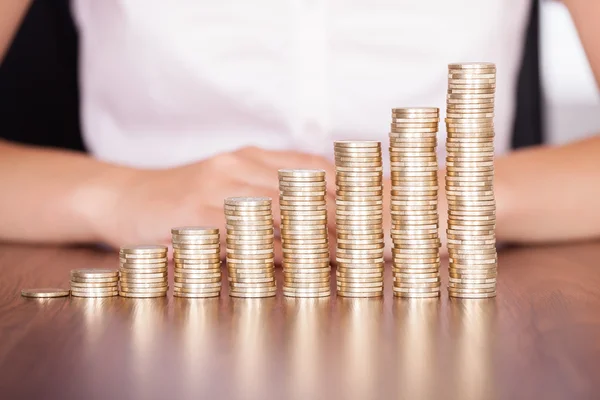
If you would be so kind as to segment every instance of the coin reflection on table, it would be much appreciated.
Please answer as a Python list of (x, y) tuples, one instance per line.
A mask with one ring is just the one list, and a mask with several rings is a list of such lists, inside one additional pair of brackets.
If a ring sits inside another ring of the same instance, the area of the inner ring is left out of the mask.
[(439, 391), (439, 384), (432, 384), (432, 376), (438, 376), (435, 369), (439, 367), (437, 356), (438, 356), (437, 335), (439, 331), (439, 311), (440, 303), (437, 298), (414, 299), (406, 298), (397, 298), (393, 304), (394, 328), (397, 334), (395, 341), (397, 348), (395, 356), (398, 365), (394, 381), (397, 383), (396, 392), (401, 393), (408, 399), (444, 398), (443, 393)]
[(496, 302), (492, 299), (450, 299), (448, 306), (450, 310), (450, 333), (454, 339), (454, 345), (450, 352), (453, 359), (453, 370), (448, 378), (449, 386), (449, 398), (459, 398), (465, 400), (493, 399), (497, 397), (498, 391), (494, 379), (493, 351), (494, 345), (493, 339), (495, 330), (494, 325), (496, 313)]
[(273, 344), (273, 335), (276, 334), (273, 324), (272, 313), (277, 301), (274, 297), (266, 298), (237, 298), (231, 297), (232, 315), (231, 333), (232, 337), (232, 363), (233, 367), (231, 381), (234, 385), (232, 389), (238, 391), (233, 397), (249, 399), (260, 399), (269, 388), (274, 386), (273, 378), (268, 358), (272, 350)]
[(182, 363), (179, 370), (181, 376), (177, 377), (178, 381), (183, 383), (184, 387), (182, 388), (186, 398), (193, 397), (198, 391), (211, 385), (213, 377), (214, 360), (219, 357), (219, 347), (214, 345), (218, 331), (213, 328), (219, 325), (219, 297), (210, 298), (177, 298), (174, 302), (174, 321), (178, 326), (177, 332), (178, 336), (179, 358)]
[(283, 297), (285, 317), (284, 323), (286, 333), (285, 338), (287, 371), (286, 376), (286, 387), (287, 391), (286, 398), (291, 399), (313, 399), (321, 397), (325, 397), (323, 391), (326, 385), (323, 384), (323, 377), (329, 373), (328, 365), (329, 337), (329, 325), (330, 319), (329, 312), (330, 300), (326, 298), (287, 298)]
[(83, 317), (86, 335), (86, 348), (94, 348), (90, 346), (97, 345), (99, 340), (101, 340), (106, 328), (105, 322), (106, 314), (106, 308), (110, 307), (107, 305), (115, 299), (111, 298), (82, 298), (72, 297), (71, 300), (73, 304), (83, 312)]
[(381, 382), (382, 368), (385, 368), (384, 348), (381, 347), (382, 339), (383, 298), (338, 298), (337, 306), (339, 310), (340, 318), (337, 334), (339, 335), (339, 350), (338, 371), (340, 382), (338, 389), (341, 393), (340, 398), (349, 399), (366, 399), (377, 398), (382, 387)]
[(161, 376), (161, 370), (163, 366), (154, 362), (164, 356), (159, 352), (167, 352), (168, 348), (155, 344), (162, 343), (168, 338), (162, 338), (168, 323), (166, 316), (168, 301), (166, 297), (156, 298), (129, 298), (121, 303), (127, 308), (131, 325), (130, 331), (131, 335), (129, 349), (131, 353), (128, 357), (131, 361), (132, 374), (128, 383), (134, 389), (129, 391), (135, 393), (141, 398), (156, 398), (161, 394), (154, 392), (155, 384), (151, 381), (157, 376)]

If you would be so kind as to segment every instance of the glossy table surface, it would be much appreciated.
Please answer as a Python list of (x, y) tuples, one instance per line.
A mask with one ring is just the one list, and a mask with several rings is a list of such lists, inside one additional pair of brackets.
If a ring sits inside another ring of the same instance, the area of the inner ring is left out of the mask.
[(383, 299), (347, 299), (295, 300), (282, 297), (246, 300), (228, 298), (226, 284), (220, 298), (191, 300), (169, 297), (161, 299), (94, 299), (66, 298), (43, 300), (21, 298), (22, 287), (68, 287), (69, 269), (89, 267), (117, 267), (117, 254), (85, 248), (63, 248), (0, 244), (0, 399), (331, 399), (555, 399), (598, 398), (600, 378), (600, 242), (503, 250), (499, 257), (498, 298), (490, 300), (452, 300), (443, 291), (440, 300), (405, 300), (392, 297), (390, 270), (386, 277), (386, 292)]

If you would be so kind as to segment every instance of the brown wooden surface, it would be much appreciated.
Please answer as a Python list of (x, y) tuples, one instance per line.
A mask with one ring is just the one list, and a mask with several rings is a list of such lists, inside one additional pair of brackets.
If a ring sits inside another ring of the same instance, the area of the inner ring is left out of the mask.
[(600, 243), (517, 249), (500, 252), (498, 296), (495, 300), (449, 300), (444, 292), (440, 300), (399, 300), (392, 297), (388, 269), (386, 296), (379, 300), (351, 300), (333, 297), (319, 301), (299, 301), (282, 298), (248, 300), (230, 299), (225, 292), (218, 299), (194, 300), (172, 298), (141, 300), (114, 298), (102, 300), (70, 298), (40, 300), (21, 298), (22, 287), (67, 286), (70, 268), (115, 267), (118, 255), (94, 250), (0, 245), (0, 399), (207, 399), (228, 398), (251, 399), (379, 399), (555, 399), (598, 398), (600, 379)]

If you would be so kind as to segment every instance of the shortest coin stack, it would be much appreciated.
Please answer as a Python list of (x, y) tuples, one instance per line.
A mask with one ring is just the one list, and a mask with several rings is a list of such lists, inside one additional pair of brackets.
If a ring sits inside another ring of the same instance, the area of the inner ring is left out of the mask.
[(220, 234), (218, 228), (186, 226), (171, 229), (172, 236), (174, 267), (174, 297), (203, 298), (219, 296), (221, 288)]
[(109, 297), (116, 296), (118, 293), (119, 274), (117, 270), (105, 269), (76, 269), (71, 271), (71, 283), (71, 295), (77, 297)]
[(139, 246), (125, 246), (120, 248), (120, 288), (119, 295), (125, 297), (145, 298), (165, 296), (168, 290), (167, 247), (160, 245), (141, 245)]

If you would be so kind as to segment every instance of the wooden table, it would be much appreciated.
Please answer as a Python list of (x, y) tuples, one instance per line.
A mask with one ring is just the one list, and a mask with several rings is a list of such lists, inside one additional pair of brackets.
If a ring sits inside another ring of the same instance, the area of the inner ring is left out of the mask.
[(0, 245), (0, 399), (234, 399), (429, 399), (556, 399), (599, 398), (600, 378), (600, 242), (565, 246), (516, 249), (500, 252), (498, 296), (495, 300), (449, 300), (444, 290), (441, 300), (401, 300), (391, 296), (390, 270), (387, 274), (386, 296), (382, 299), (331, 299), (301, 301), (282, 297), (248, 300), (229, 298), (226, 293), (215, 299), (94, 299), (67, 298), (43, 300), (21, 298), (20, 291), (23, 287), (68, 286), (69, 269), (89, 267), (116, 267), (118, 255), (85, 248), (78, 249)]

